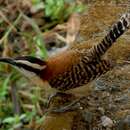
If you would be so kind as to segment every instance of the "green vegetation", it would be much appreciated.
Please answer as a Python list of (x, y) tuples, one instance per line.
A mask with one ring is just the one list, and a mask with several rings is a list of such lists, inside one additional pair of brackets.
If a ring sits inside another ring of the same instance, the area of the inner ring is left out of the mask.
[[(72, 0), (44, 0), (46, 1), (38, 0), (33, 0), (34, 5), (38, 8), (36, 9), (38, 9), (42, 8), (45, 14), (45, 17), (47, 17), (51, 19), (53, 21), (57, 20), (59, 22), (64, 20), (68, 18), (68, 16), (74, 12), (76, 12), (81, 13), (85, 8), (86, 7), (82, 5), (84, 4), (77, 4)], [(41, 6), (42, 5), (44, 6)]]
[[(42, 11), (42, 15), (43, 25), (39, 27), (37, 21), (41, 18), (33, 18), (33, 15), (30, 17), (26, 11), (26, 7), (19, 7), (20, 4), (15, 0), (13, 2), (5, 3), (3, 2), (0, 6), (0, 45), (1, 53), (0, 51), (1, 56), (14, 57), (20, 55), (32, 55), (47, 59), (48, 54), (45, 45), (44, 41), (43, 32), (44, 31), (48, 30), (57, 24), (65, 22), (68, 18), (73, 12), (81, 12), (86, 8), (81, 4), (77, 4), (76, 2), (67, 0), (44, 0), (46, 1), (38, 0), (32, 0), (33, 5), (28, 7), (27, 8), (35, 8), (37, 14), (38, 11)], [(13, 130), (21, 127), (24, 130), (24, 125), (29, 123), (34, 120), (38, 123), (40, 123), (44, 120), (45, 116), (41, 111), (45, 109), (46, 101), (44, 98), (44, 90), (43, 90), (37, 86), (32, 85), (29, 81), (18, 72), (14, 69), (8, 65), (0, 64), (0, 130)], [(44, 19), (49, 19), (49, 23), (44, 21)], [(17, 6), (20, 8), (15, 8)]]

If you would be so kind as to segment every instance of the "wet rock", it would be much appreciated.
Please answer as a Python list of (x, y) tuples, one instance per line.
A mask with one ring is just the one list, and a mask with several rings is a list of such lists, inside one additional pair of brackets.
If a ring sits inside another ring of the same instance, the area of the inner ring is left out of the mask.
[(117, 92), (121, 91), (120, 88), (120, 84), (122, 83), (117, 84), (119, 83), (111, 83), (107, 81), (105, 80), (107, 79), (98, 78), (100, 79), (96, 80), (95, 85), (95, 90), (100, 91), (106, 91), (113, 92)]
[(103, 80), (97, 79), (95, 83), (95, 90), (99, 91), (103, 91), (107, 89), (107, 87), (105, 83), (106, 82), (101, 81)]
[(109, 127), (110, 128), (114, 125), (112, 120), (108, 117), (106, 116), (102, 116), (101, 119), (102, 122), (101, 123), (103, 127)]

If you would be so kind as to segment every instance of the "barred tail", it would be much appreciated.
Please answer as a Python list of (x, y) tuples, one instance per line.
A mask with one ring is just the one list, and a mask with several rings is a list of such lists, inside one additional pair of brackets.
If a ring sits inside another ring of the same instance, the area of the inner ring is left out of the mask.
[(130, 24), (130, 14), (128, 13), (127, 13), (123, 15), (117, 23), (113, 25), (113, 26), (103, 40), (98, 44), (93, 47), (92, 48), (91, 52), (94, 57), (95, 57), (95, 56), (99, 58), (100, 57), (108, 50), (117, 39), (119, 37), (129, 28)]

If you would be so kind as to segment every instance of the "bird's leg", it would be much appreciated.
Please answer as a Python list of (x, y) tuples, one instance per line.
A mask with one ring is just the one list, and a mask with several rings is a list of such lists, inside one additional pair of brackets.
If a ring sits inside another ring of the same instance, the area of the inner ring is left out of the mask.
[(81, 106), (81, 102), (79, 101), (83, 101), (81, 100), (86, 99), (86, 97), (82, 97), (80, 98), (76, 100), (75, 100), (69, 104), (64, 106), (58, 107), (60, 108), (55, 108), (54, 110), (54, 108), (50, 110), (50, 112), (61, 113), (69, 111), (79, 110), (80, 108), (80, 110), (84, 108)]
[(57, 92), (56, 92), (50, 96), (49, 97), (47, 105), (47, 107), (48, 109), (51, 103), (52, 101), (53, 103), (53, 101), (56, 97), (60, 97), (61, 98), (65, 100), (63, 101), (62, 99), (62, 103), (64, 103), (66, 98), (68, 97), (69, 99), (71, 95), (72, 98), (72, 94), (70, 94), (63, 92), (59, 91)]

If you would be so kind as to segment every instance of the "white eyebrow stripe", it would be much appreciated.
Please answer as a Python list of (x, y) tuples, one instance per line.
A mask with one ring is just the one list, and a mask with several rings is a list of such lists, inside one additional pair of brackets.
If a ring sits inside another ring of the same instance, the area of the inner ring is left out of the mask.
[(46, 68), (46, 65), (41, 65), (34, 63), (28, 62), (30, 61), (22, 60), (15, 60), (16, 63), (19, 63), (24, 64), (31, 67), (36, 69), (40, 69), (41, 70)]

